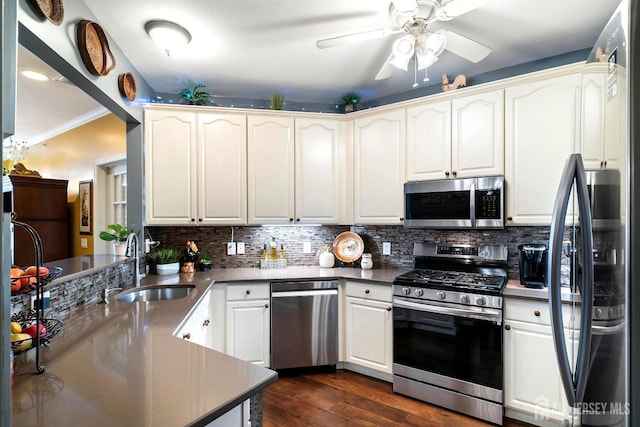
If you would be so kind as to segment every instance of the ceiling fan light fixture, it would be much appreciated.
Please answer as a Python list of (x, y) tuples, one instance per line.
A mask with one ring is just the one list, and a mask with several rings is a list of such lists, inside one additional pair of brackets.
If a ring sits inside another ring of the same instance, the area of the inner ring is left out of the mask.
[(425, 69), (430, 66), (437, 62), (438, 58), (438, 57), (428, 50), (426, 53), (422, 54), (416, 54), (416, 60), (418, 65), (418, 69), (421, 70)]
[(426, 36), (425, 46), (428, 51), (432, 52), (435, 56), (439, 56), (444, 50), (446, 46), (447, 39), (445, 34), (439, 32), (435, 32)]
[(407, 71), (408, 64), (410, 60), (414, 53), (415, 38), (410, 35), (405, 35), (395, 41), (392, 49), (393, 57), (390, 62), (394, 66), (405, 71)]
[(183, 27), (171, 21), (159, 20), (154, 20), (146, 22), (145, 26), (145, 30), (156, 46), (157, 46), (166, 52), (168, 56), (172, 52), (189, 44), (191, 40), (191, 34)]

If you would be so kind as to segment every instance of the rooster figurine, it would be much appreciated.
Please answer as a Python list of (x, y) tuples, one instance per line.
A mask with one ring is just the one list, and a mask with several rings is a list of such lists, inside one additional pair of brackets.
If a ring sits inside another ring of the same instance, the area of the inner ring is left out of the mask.
[(443, 92), (454, 90), (462, 87), (466, 87), (467, 79), (465, 75), (460, 75), (456, 76), (452, 84), (450, 84), (448, 78), (447, 74), (442, 74), (442, 88)]

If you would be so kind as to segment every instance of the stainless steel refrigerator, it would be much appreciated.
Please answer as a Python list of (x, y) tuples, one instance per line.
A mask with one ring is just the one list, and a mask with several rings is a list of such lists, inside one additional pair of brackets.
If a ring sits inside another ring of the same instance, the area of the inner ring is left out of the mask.
[[(559, 370), (567, 401), (572, 408), (571, 425), (612, 426), (634, 425), (630, 385), (630, 339), (632, 272), (634, 250), (631, 241), (633, 207), (631, 203), (634, 188), (634, 167), (630, 154), (633, 138), (630, 126), (634, 121), (634, 109), (630, 101), (633, 95), (629, 59), (633, 54), (629, 48), (629, 3), (625, 0), (620, 5), (598, 39), (585, 65), (585, 74), (599, 75), (603, 84), (600, 97), (587, 95), (583, 89), (582, 112), (597, 106), (602, 112), (602, 134), (598, 136), (583, 132), (579, 142), (581, 147), (596, 136), (601, 139), (606, 154), (600, 164), (589, 163), (590, 169), (586, 169), (582, 154), (573, 154), (567, 159), (556, 198), (551, 226), (548, 257), (549, 299), (553, 337)], [(572, 308), (567, 315), (566, 306)]]

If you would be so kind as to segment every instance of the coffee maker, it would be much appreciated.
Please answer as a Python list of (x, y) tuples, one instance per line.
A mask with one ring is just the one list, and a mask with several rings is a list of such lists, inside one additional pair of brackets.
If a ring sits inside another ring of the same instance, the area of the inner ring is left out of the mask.
[(547, 271), (547, 245), (534, 243), (518, 244), (519, 257), (520, 283), (524, 286), (530, 288), (543, 288), (547, 286), (546, 269)]

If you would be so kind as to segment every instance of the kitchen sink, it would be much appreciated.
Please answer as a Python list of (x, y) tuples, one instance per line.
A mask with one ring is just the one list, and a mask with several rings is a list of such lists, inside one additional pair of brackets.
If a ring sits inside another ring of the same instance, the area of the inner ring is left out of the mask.
[(196, 286), (192, 284), (179, 284), (175, 285), (154, 285), (128, 290), (120, 294), (116, 297), (117, 301), (124, 302), (146, 302), (164, 300), (171, 300), (183, 298), (189, 295)]

